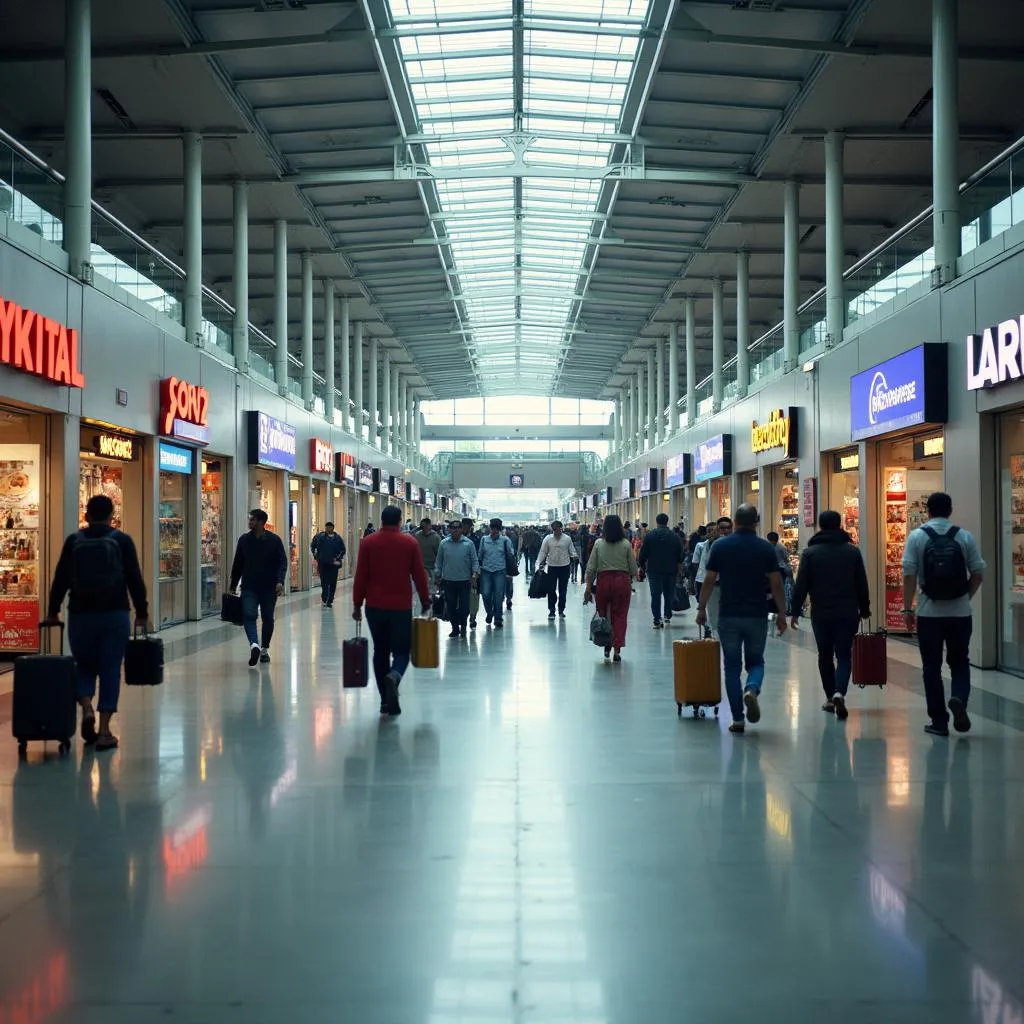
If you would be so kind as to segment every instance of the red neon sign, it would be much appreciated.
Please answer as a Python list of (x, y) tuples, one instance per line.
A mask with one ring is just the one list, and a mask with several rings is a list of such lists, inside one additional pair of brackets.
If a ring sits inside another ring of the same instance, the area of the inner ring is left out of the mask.
[(209, 393), (207, 389), (175, 377), (162, 380), (160, 388), (161, 412), (161, 434), (175, 436), (175, 421), (179, 420), (205, 429), (208, 425), (207, 417), (209, 401)]
[(44, 970), (35, 976), (17, 993), (0, 1001), (0, 1024), (39, 1024), (67, 1003), (69, 992), (67, 973), (67, 955), (63, 950), (51, 956)]
[(330, 474), (332, 470), (333, 450), (331, 444), (314, 437), (310, 442), (310, 463), (312, 472)]
[(79, 369), (79, 333), (55, 321), (0, 297), (0, 362), (20, 371), (42, 377), (55, 384), (84, 389), (86, 379)]

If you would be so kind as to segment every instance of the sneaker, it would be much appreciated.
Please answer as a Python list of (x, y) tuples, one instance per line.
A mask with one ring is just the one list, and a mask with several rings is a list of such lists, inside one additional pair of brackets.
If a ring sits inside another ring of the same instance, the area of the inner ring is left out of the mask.
[(379, 714), (384, 715), (388, 714), (387, 707), (387, 706), (382, 697)]
[(758, 694), (751, 689), (747, 689), (744, 693), (743, 698), (746, 711), (746, 720), (752, 724), (756, 723), (760, 720), (761, 714), (758, 699)]
[(509, 611), (513, 610), (512, 609), (512, 603), (513, 602), (509, 601), (506, 604), (506, 609)]
[(474, 631), (477, 627), (477, 622), (475, 618), (472, 618), (469, 623), (469, 628)]
[(453, 628), (449, 635), (449, 638), (458, 638), (460, 635), (458, 628)]
[(666, 625), (671, 622), (673, 616), (670, 614), (666, 614), (663, 621)]
[(393, 717), (397, 716), (401, 714), (401, 710), (398, 699), (398, 688), (400, 680), (396, 673), (390, 672), (385, 675), (382, 683), (383, 689), (383, 705), (387, 714)]
[(259, 661), (262, 663), (269, 663), (270, 661), (269, 649), (265, 647), (261, 650)]
[(333, 606), (333, 602), (327, 602), (326, 607), (326, 608), (331, 609)]
[(504, 624), (503, 621), (497, 621), (494, 625), (495, 630), (496, 629), (503, 629)]
[(562, 610), (558, 612), (559, 617), (564, 619), (565, 617), (565, 612), (566, 611)]
[(949, 731), (947, 726), (938, 724), (930, 721), (924, 727), (925, 732), (931, 735), (943, 737), (949, 737)]
[(849, 714), (844, 697), (837, 693), (833, 698), (835, 713), (838, 720), (846, 720)]
[(659, 630), (663, 628), (663, 623), (659, 620), (655, 620), (652, 628), (655, 630)]
[(491, 625), (493, 616), (489, 614), (486, 617), (485, 621), (487, 625)]
[(955, 697), (949, 700), (948, 707), (952, 715), (954, 730), (960, 733), (965, 733), (971, 730), (971, 721), (967, 713), (966, 707), (963, 701)]
[(604, 649), (604, 658), (607, 659), (611, 656), (611, 647), (607, 645)]
[(555, 618), (555, 613), (553, 610), (548, 612), (548, 619), (551, 620)]
[(259, 660), (261, 652), (259, 645), (254, 643), (250, 648), (250, 653), (248, 663), (250, 667), (255, 666)]
[(827, 700), (822, 706), (823, 711), (830, 714), (835, 713), (836, 709), (835, 705), (833, 700)]
[(118, 738), (111, 733), (107, 732), (98, 734), (94, 747), (95, 751), (103, 751), (115, 749), (119, 746)]
[(735, 721), (729, 725), (729, 733), (742, 734), (745, 730), (745, 723), (741, 721)]

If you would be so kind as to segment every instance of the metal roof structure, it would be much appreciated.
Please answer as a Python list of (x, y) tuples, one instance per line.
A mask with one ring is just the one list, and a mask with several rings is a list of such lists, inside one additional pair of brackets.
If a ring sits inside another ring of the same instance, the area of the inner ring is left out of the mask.
[[(838, 128), (846, 133), (846, 246), (850, 263), (930, 202), (930, 0), (318, 0), (107, 0), (93, 4), (96, 199), (172, 255), (182, 248), (181, 132), (204, 135), (204, 263), (206, 282), (231, 299), (231, 183), (240, 176), (250, 182), (250, 308), (255, 322), (272, 322), (274, 218), (289, 223), (292, 338), (301, 330), (299, 255), (310, 251), (318, 279), (331, 278), (352, 301), (351, 314), (410, 368), (424, 398), (526, 393), (598, 398), (613, 395), (642, 348), (683, 318), (685, 297), (697, 298), (699, 378), (710, 370), (711, 279), (725, 280), (729, 322), (737, 249), (750, 253), (752, 336), (779, 322), (782, 304), (782, 182), (801, 182), (801, 296), (824, 283), (822, 134)], [(1024, 19), (1012, 18), (1004, 0), (973, 0), (961, 24), (961, 170), (966, 176), (1020, 134), (1024, 117), (1006, 98), (1024, 89)], [(7, 0), (0, 52), (0, 125), (58, 167), (62, 167), (62, 0)]]

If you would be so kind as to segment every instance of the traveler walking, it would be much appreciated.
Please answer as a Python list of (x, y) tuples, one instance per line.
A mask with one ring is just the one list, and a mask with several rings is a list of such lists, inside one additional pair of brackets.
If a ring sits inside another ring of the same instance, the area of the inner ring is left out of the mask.
[[(266, 529), (268, 517), (264, 510), (257, 508), (249, 513), (249, 531), (239, 538), (230, 574), (229, 592), (234, 593), (240, 582), (245, 634), (250, 645), (249, 666), (270, 661), (269, 648), (274, 630), (274, 613), (277, 598), (284, 594), (284, 583), (288, 567), (288, 559), (280, 537)], [(256, 623), (258, 612), (262, 619), (262, 636), (257, 638)]]
[[(755, 535), (759, 517), (755, 506), (744, 504), (737, 509), (735, 519), (736, 533), (719, 537), (711, 546), (700, 594), (697, 621), (700, 626), (708, 620), (707, 606), (719, 580), (721, 593), (718, 623), (718, 632), (722, 650), (726, 688), (733, 720), (729, 731), (736, 733), (744, 732), (744, 716), (752, 724), (760, 720), (759, 696), (764, 678), (764, 652), (767, 639), (768, 621), (765, 612), (765, 594), (770, 586), (777, 610), (776, 628), (781, 636), (786, 631), (785, 600), (778, 561), (773, 546)], [(745, 664), (747, 674), (746, 688), (741, 688), (741, 671)]]
[[(908, 535), (902, 561), (904, 613), (908, 618), (914, 614), (914, 597), (917, 593), (916, 624), (929, 722), (924, 730), (932, 735), (947, 736), (950, 713), (955, 731), (968, 732), (972, 726), (967, 710), (971, 688), (969, 657), (969, 645), (973, 627), (971, 600), (981, 586), (986, 565), (975, 540), (968, 531), (951, 524), (952, 500), (948, 494), (937, 492), (927, 498), (928, 521)], [(943, 647), (951, 674), (951, 694), (947, 709), (941, 671)]]
[[(469, 600), (469, 628), (473, 630), (477, 629), (477, 617), (481, 601), (480, 586), (480, 579), (478, 578), (471, 584)], [(480, 542), (484, 531), (475, 531), (473, 520), (468, 517), (463, 517), (461, 521), (462, 527), (462, 535), (470, 540), (477, 551), (478, 559), (480, 552)]]
[(779, 566), (786, 598), (788, 615), (800, 614), (792, 602), (794, 575), (789, 550), (780, 541), (779, 533), (770, 530), (764, 538), (774, 547)]
[(576, 585), (579, 581), (580, 561), (580, 549), (582, 541), (581, 529), (577, 526), (568, 533), (571, 544), (570, 553), (570, 582)]
[(503, 629), (503, 605), (506, 595), (506, 582), (508, 570), (515, 557), (511, 543), (502, 531), (502, 520), (494, 517), (489, 524), (489, 532), (481, 538), (478, 551), (480, 573), (478, 586), (481, 599), (484, 605), (487, 625), (493, 624), (496, 629)]
[(612, 629), (613, 645), (604, 647), (604, 657), (609, 658), (614, 647), (614, 661), (621, 661), (621, 649), (625, 646), (629, 607), (632, 595), (632, 582), (637, 576), (638, 569), (630, 542), (626, 539), (621, 520), (617, 515), (609, 515), (603, 521), (602, 536), (594, 545), (587, 565), (584, 604), (589, 604), (594, 597), (594, 589), (596, 585), (596, 607), (599, 615), (609, 618)]
[[(722, 516), (715, 524), (709, 524), (707, 536), (699, 547), (700, 558), (695, 582), (698, 592), (706, 577), (707, 567), (712, 547), (718, 539), (732, 534), (733, 523), (731, 518)], [(719, 602), (721, 593), (720, 584), (713, 589), (707, 606), (708, 616), (708, 621), (707, 625), (710, 635), (717, 636), (719, 612)]]
[(366, 527), (363, 532), (363, 538), (367, 537), (371, 535), (375, 532), (375, 528), (372, 522), (368, 522)]
[(364, 601), (366, 605), (366, 616), (373, 644), (373, 668), (381, 703), (380, 713), (394, 717), (401, 714), (397, 691), (409, 664), (412, 640), (412, 594), (410, 579), (419, 597), (423, 614), (428, 614), (431, 604), (428, 580), (418, 540), (401, 530), (401, 510), (396, 506), (386, 506), (381, 513), (381, 527), (361, 545), (353, 588), (353, 619), (361, 621)]
[(555, 520), (552, 524), (552, 533), (543, 539), (537, 562), (537, 571), (541, 571), (546, 565), (550, 578), (548, 590), (548, 619), (554, 619), (557, 605), (558, 615), (564, 619), (573, 546), (571, 539), (564, 531), (562, 521)]
[(535, 571), (536, 562), (541, 544), (541, 537), (539, 532), (533, 525), (527, 525), (523, 530), (520, 536), (520, 551), (525, 558), (526, 564), (526, 582), (531, 579)]
[(449, 620), (453, 626), (449, 638), (465, 637), (469, 606), (471, 585), (478, 580), (479, 562), (476, 549), (471, 540), (462, 536), (462, 523), (454, 520), (449, 526), (449, 535), (439, 546), (435, 568), (435, 574), (442, 582), (445, 592)]
[(346, 553), (346, 547), (343, 539), (335, 530), (333, 522), (327, 522), (323, 531), (318, 533), (311, 542), (311, 551), (317, 562), (322, 592), (322, 606), (332, 608), (337, 585), (338, 576)]
[[(129, 594), (136, 613), (136, 624), (151, 630), (146, 589), (141, 572), (136, 549), (131, 537), (112, 526), (113, 502), (105, 495), (93, 495), (86, 505), (86, 527), (67, 537), (57, 563), (49, 595), (47, 616), (42, 625), (60, 625), (60, 612), (65, 596), (69, 594), (67, 630), (71, 653), (75, 660), (76, 694), (82, 711), (81, 736), (85, 744), (94, 744), (97, 751), (117, 748), (119, 740), (111, 731), (111, 719), (117, 711), (121, 681), (121, 668), (130, 633)], [(99, 679), (99, 729), (93, 704)]]
[[(642, 544), (637, 560), (639, 567), (646, 575), (650, 591), (654, 629), (661, 629), (672, 617), (672, 603), (679, 572), (685, 556), (685, 551), (680, 537), (668, 527), (669, 517), (663, 513), (656, 516), (656, 529), (648, 532)], [(662, 602), (664, 606), (664, 615), (662, 611)]]
[(689, 538), (687, 571), (691, 594), (696, 592), (696, 579), (700, 558), (700, 544), (707, 539), (708, 529), (707, 525), (702, 524)]
[(438, 550), (442, 541), (440, 536), (433, 528), (429, 518), (422, 518), (420, 529), (414, 536), (419, 546), (425, 570), (429, 580), (433, 581), (435, 567)]
[(865, 565), (860, 551), (841, 527), (840, 513), (825, 509), (818, 517), (819, 532), (812, 537), (802, 554), (791, 600), (791, 625), (798, 629), (800, 610), (809, 596), (811, 601), (811, 624), (817, 648), (819, 672), (826, 699), (822, 709), (843, 721), (849, 716), (846, 702), (852, 667), (852, 648), (859, 620), (870, 618), (870, 597)]
[[(505, 593), (506, 611), (511, 611), (512, 607), (514, 592), (514, 577), (507, 574), (505, 582)], [(513, 552), (514, 564), (518, 566), (518, 559), (515, 553), (518, 551), (518, 531), (514, 528), (506, 530), (506, 536), (509, 541)]]

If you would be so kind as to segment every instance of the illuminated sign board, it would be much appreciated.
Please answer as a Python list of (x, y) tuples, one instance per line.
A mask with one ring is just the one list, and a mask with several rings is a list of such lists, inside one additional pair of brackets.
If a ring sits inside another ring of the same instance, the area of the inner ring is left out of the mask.
[(691, 460), (689, 454), (680, 454), (667, 459), (665, 469), (665, 488), (672, 488), (686, 485), (690, 482), (691, 470)]
[(514, 473), (509, 475), (509, 488), (521, 488), (525, 487), (525, 478), (524, 474), (518, 473)]
[(944, 452), (944, 436), (929, 437), (921, 440), (914, 441), (913, 448), (913, 456), (915, 461), (923, 459), (943, 456)]
[(357, 477), (356, 481), (359, 488), (369, 491), (373, 490), (374, 482), (374, 472), (373, 468), (370, 464), (363, 462), (359, 462), (357, 468)]
[(1014, 319), (1009, 319), (985, 329), (981, 335), (974, 334), (967, 336), (967, 390), (972, 391), (994, 386), (1024, 377), (1024, 352), (1021, 345), (1024, 332), (1024, 315)]
[(104, 432), (93, 436), (93, 453), (101, 457), (124, 462), (135, 461), (139, 453), (137, 439), (129, 436)]
[(259, 411), (248, 412), (249, 442), (248, 448), (250, 464), (291, 471), (295, 470), (297, 445), (295, 427)]
[(311, 438), (310, 443), (310, 469), (312, 473), (325, 474), (331, 474), (333, 458), (333, 448), (329, 443), (318, 438)]
[(79, 371), (80, 357), (79, 333), (55, 321), (0, 296), (0, 363), (20, 371), (41, 377), (55, 384), (78, 388), (85, 388), (85, 376)]
[(635, 478), (626, 478), (621, 481), (620, 488), (620, 497), (623, 499), (629, 499), (634, 496)]
[(751, 447), (754, 454), (782, 448), (782, 454), (787, 458), (795, 458), (797, 453), (797, 409), (792, 407), (787, 410), (777, 409), (771, 411), (768, 423), (762, 425), (753, 420), (751, 430)]
[(209, 443), (208, 413), (209, 393), (207, 389), (176, 377), (163, 379), (160, 385), (160, 433), (204, 445)]
[(193, 450), (170, 444), (160, 442), (158, 451), (159, 461), (159, 467), (161, 471), (184, 474), (191, 474), (193, 466)]
[(723, 434), (715, 436), (698, 445), (693, 454), (693, 474), (696, 482), (702, 482), (719, 477), (731, 474), (732, 470), (732, 435)]
[(851, 436), (854, 441), (926, 423), (945, 423), (948, 415), (948, 362), (946, 344), (935, 343), (920, 345), (854, 376), (850, 381)]
[(841, 452), (833, 454), (833, 473), (858, 471), (860, 467), (860, 458), (858, 449), (850, 451)]

